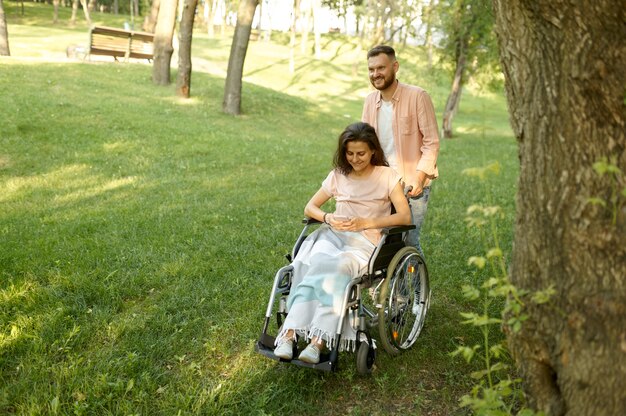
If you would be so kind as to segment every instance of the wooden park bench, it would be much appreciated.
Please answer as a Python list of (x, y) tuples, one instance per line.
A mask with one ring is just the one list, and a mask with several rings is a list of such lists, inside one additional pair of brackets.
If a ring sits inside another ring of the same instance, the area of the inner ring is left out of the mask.
[(150, 60), (153, 58), (154, 34), (146, 32), (132, 31), (109, 27), (101, 26), (94, 26), (90, 31), (90, 40), (89, 55), (99, 55), (112, 56), (116, 61), (122, 56), (126, 62), (131, 58), (145, 59)]

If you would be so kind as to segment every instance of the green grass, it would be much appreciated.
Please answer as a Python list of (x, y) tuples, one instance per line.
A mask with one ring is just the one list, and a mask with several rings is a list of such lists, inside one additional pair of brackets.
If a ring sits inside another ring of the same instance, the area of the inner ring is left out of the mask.
[[(393, 359), (380, 350), (372, 377), (357, 377), (352, 354), (343, 354), (338, 373), (324, 374), (271, 362), (253, 352), (253, 343), (259, 334), (272, 280), (300, 230), (303, 206), (328, 172), (336, 137), (346, 124), (360, 117), (362, 98), (368, 91), (364, 65), (355, 76), (351, 43), (340, 37), (326, 37), (323, 61), (297, 55), (297, 73), (289, 74), (286, 46), (272, 43), (252, 43), (246, 61), (242, 117), (229, 117), (220, 112), (229, 39), (208, 39), (200, 30), (194, 40), (195, 71), (192, 80), (192, 100), (175, 98), (174, 89), (152, 86), (150, 65), (46, 61), (65, 52), (66, 43), (81, 43), (87, 27), (68, 28), (66, 23), (51, 27), (52, 6), (26, 4), (26, 17), (19, 17), (18, 3), (5, 1), (12, 57), (0, 59), (0, 106), (3, 112), (0, 127), (0, 414), (208, 414), (306, 414), (315, 413), (345, 415), (386, 414), (459, 415), (458, 398), (472, 386), (471, 367), (447, 355), (460, 343), (475, 344), (478, 331), (459, 325), (459, 312), (474, 308), (461, 297), (461, 285), (484, 278), (465, 265), (468, 257), (483, 252), (476, 232), (465, 227), (465, 208), (474, 203), (499, 204), (506, 212), (500, 230), (507, 255), (511, 249), (517, 157), (503, 97), (465, 93), (456, 122), (458, 138), (441, 142), (440, 177), (434, 186), (423, 236), (434, 296), (425, 329), (413, 350)], [(434, 83), (442, 76), (426, 72), (418, 49), (406, 49), (403, 80), (420, 83), (430, 91), (439, 110), (444, 106), (448, 85)], [(486, 185), (460, 172), (494, 161), (502, 163), (502, 173)], [(105, 24), (114, 24), (125, 19), (98, 14)]]

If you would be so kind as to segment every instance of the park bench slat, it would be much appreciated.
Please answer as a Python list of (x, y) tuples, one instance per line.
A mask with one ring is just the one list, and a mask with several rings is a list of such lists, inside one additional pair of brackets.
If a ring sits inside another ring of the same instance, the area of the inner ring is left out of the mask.
[(124, 57), (126, 61), (130, 58), (146, 59), (151, 60), (153, 56), (154, 34), (146, 32), (134, 31), (129, 31), (121, 29), (103, 26), (94, 26), (90, 32), (90, 47), (89, 54), (111, 56), (115, 58)]

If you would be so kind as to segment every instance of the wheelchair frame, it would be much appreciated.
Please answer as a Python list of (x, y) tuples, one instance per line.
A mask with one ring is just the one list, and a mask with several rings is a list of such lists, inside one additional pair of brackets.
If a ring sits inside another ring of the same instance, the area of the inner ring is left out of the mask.
[[(276, 273), (266, 312), (262, 331), (255, 345), (255, 351), (271, 359), (325, 371), (336, 371), (338, 367), (339, 346), (346, 313), (353, 314), (348, 321), (357, 330), (356, 367), (360, 374), (369, 374), (372, 370), (376, 353), (370, 332), (371, 328), (378, 326), (380, 339), (384, 349), (392, 355), (396, 355), (412, 346), (421, 332), (429, 305), (431, 295), (426, 264), (416, 248), (404, 245), (404, 234), (414, 228), (413, 225), (382, 228), (381, 239), (369, 260), (367, 273), (350, 281), (344, 292), (342, 314), (337, 327), (337, 341), (329, 353), (321, 353), (319, 364), (306, 363), (297, 359), (285, 360), (274, 355), (275, 337), (268, 334), (275, 304), (278, 300), (278, 309), (276, 313), (277, 325), (279, 329), (286, 314), (286, 301), (291, 285), (291, 273), (294, 267), (290, 264), (281, 268)], [(290, 263), (296, 256), (311, 227), (322, 223), (313, 219), (303, 219), (304, 226), (290, 254), (286, 256)], [(362, 293), (364, 289), (370, 289), (375, 283), (374, 296), (378, 295), (378, 299), (373, 299), (376, 311), (370, 310), (363, 302)], [(401, 294), (402, 284), (414, 279), (416, 273), (419, 283), (416, 289), (409, 288), (407, 293)], [(405, 325), (412, 314), (415, 319), (407, 335)], [(294, 358), (298, 355), (297, 342), (294, 342)], [(368, 342), (361, 341), (363, 335)]]

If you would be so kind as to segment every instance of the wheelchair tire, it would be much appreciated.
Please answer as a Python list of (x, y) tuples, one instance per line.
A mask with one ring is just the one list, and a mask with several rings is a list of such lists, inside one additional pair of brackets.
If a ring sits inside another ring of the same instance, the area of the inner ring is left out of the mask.
[(430, 291), (428, 275), (426, 264), (415, 247), (405, 247), (398, 251), (389, 264), (386, 277), (381, 288), (378, 300), (378, 322), (380, 341), (387, 353), (391, 355), (397, 355), (411, 347), (415, 342), (423, 327), (430, 300)]
[(356, 366), (357, 370), (360, 375), (368, 375), (372, 373), (373, 366), (375, 359), (375, 349), (371, 347), (367, 342), (361, 342), (358, 348), (356, 356)]

